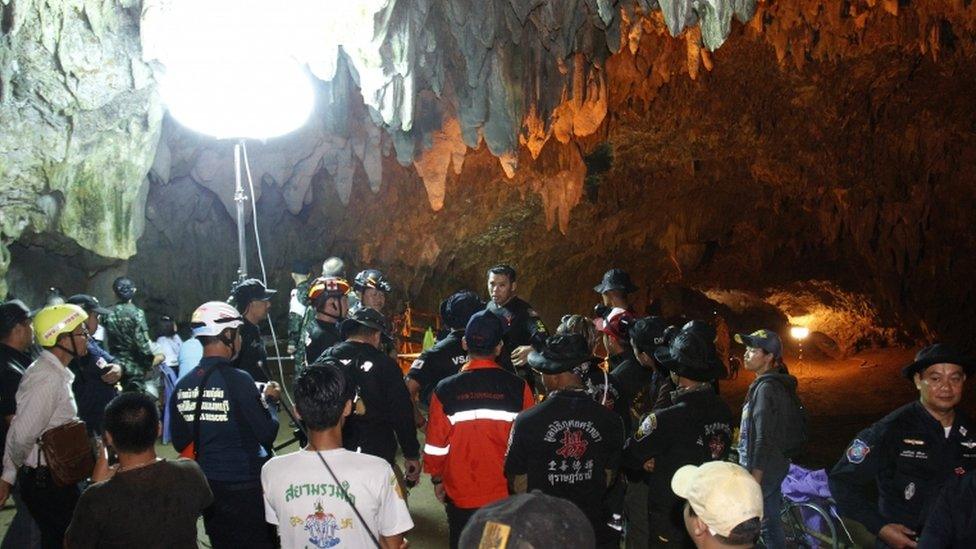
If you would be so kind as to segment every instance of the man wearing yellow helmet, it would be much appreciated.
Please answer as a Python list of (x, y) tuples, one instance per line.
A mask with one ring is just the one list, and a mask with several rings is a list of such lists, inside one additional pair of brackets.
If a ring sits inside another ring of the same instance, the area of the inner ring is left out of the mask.
[(41, 531), (42, 543), (45, 547), (60, 547), (80, 492), (77, 485), (61, 487), (54, 484), (47, 467), (39, 461), (40, 452), (36, 442), (43, 433), (77, 418), (77, 407), (71, 388), (74, 376), (67, 366), (73, 359), (87, 354), (87, 332), (85, 324), (88, 315), (81, 307), (71, 304), (60, 304), (46, 307), (34, 315), (33, 324), (36, 340), (43, 349), (39, 356), (26, 370), (16, 394), (17, 412), (10, 426), (6, 440), (4, 468), (0, 482), (0, 505), (6, 500), (13, 484), (18, 482), (22, 498)]

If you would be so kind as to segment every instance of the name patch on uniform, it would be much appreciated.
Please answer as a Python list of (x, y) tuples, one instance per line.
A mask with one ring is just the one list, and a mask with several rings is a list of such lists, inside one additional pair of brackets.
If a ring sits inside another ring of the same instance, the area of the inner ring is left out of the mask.
[(860, 439), (855, 439), (846, 451), (846, 457), (849, 462), (853, 464), (859, 464), (863, 462), (871, 450), (870, 446)]
[(916, 439), (903, 439), (903, 442), (910, 445), (918, 445), (920, 446), (925, 444), (926, 443), (922, 440)]

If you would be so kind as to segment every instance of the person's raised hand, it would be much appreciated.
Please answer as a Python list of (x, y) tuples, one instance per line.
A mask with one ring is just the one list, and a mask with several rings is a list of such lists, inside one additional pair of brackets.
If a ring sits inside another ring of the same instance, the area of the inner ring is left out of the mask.
[(277, 382), (273, 381), (269, 381), (265, 387), (264, 394), (267, 398), (277, 401), (280, 400), (281, 392), (281, 387)]
[(528, 355), (534, 349), (529, 345), (523, 345), (514, 349), (511, 354), (511, 358), (513, 365), (521, 367), (527, 365)]
[(101, 380), (105, 383), (110, 385), (114, 385), (121, 379), (122, 375), (122, 371), (121, 367), (117, 364), (110, 364), (108, 370), (101, 376)]
[(895, 549), (913, 548), (917, 548), (917, 542), (913, 539), (916, 533), (906, 526), (896, 523), (889, 523), (882, 527), (878, 534), (878, 538), (883, 541), (886, 545)]
[(442, 503), (446, 503), (446, 491), (442, 482), (441, 483), (437, 483), (433, 485), (434, 490), (434, 494), (438, 501)]
[(12, 485), (8, 483), (4, 480), (0, 479), (0, 508), (4, 505), (10, 494), (12, 487)]
[(406, 480), (416, 483), (419, 480), (421, 472), (421, 465), (419, 460), (405, 459), (405, 475)]
[(116, 472), (116, 467), (109, 465), (108, 448), (101, 439), (97, 439), (96, 446), (96, 460), (94, 468), (92, 472), (91, 479), (93, 483), (107, 480), (113, 477)]

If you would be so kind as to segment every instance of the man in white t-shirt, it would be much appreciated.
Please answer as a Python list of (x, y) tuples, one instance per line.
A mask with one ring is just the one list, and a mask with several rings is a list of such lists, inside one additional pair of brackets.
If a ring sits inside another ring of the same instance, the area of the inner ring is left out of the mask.
[(355, 388), (348, 385), (338, 360), (325, 360), (303, 371), (294, 381), (294, 398), (297, 411), (308, 431), (309, 443), (302, 451), (274, 458), (263, 466), (261, 477), (265, 501), (266, 521), (277, 526), (283, 549), (313, 547), (326, 548), (335, 546), (397, 548), (406, 547), (405, 533), (414, 525), (391, 467), (383, 458), (344, 450), (342, 442), (342, 426), (351, 412)]

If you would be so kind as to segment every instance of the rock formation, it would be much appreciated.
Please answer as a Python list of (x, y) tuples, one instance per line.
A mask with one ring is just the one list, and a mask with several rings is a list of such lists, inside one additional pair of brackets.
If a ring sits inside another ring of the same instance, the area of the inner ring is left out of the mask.
[[(974, 6), (965, 2), (676, 0), (620, 2), (610, 0), (473, 2), (469, 0), (374, 0), (358, 12), (314, 19), (319, 40), (301, 52), (319, 82), (319, 104), (309, 124), (294, 134), (248, 146), (269, 273), (284, 288), (284, 268), (294, 256), (315, 259), (339, 252), (354, 266), (377, 265), (400, 281), (398, 298), (432, 310), (439, 296), (462, 285), (480, 284), (487, 263), (512, 260), (524, 274), (521, 289), (551, 321), (566, 310), (588, 310), (596, 296), (586, 290), (611, 263), (639, 273), (642, 307), (671, 283), (708, 291), (738, 289), (769, 300), (790, 316), (791, 303), (774, 297), (816, 295), (816, 303), (840, 303), (831, 337), (847, 350), (864, 343), (965, 334), (976, 298), (964, 275), (973, 266), (974, 145)], [(184, 313), (199, 301), (225, 293), (235, 265), (231, 145), (193, 134), (168, 121), (156, 147), (162, 113), (153, 91), (153, 76), (139, 50), (139, 13), (135, 3), (79, 0), (60, 7), (11, 0), (3, 6), (4, 33), (0, 69), (2, 239), (19, 259), (38, 258), (38, 248), (85, 259), (80, 274), (101, 289), (108, 272), (124, 270), (145, 279), (144, 288), (161, 310)], [(14, 265), (10, 278), (31, 293), (30, 265)], [(142, 22), (166, 2), (144, 1)]]

